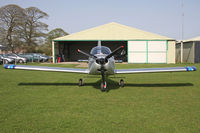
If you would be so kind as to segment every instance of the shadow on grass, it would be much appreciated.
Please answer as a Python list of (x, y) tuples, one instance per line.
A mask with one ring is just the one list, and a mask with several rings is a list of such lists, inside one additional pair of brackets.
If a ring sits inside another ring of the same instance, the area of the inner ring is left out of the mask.
[[(178, 87), (189, 86), (193, 86), (193, 84), (191, 83), (145, 83), (141, 84), (133, 83), (125, 83), (125, 87)], [(38, 82), (34, 83), (20, 83), (17, 85), (22, 86), (78, 86), (78, 83), (57, 83), (41, 82)], [(107, 81), (107, 85), (108, 91), (111, 90), (119, 89), (120, 87), (118, 82), (110, 79), (105, 80)], [(100, 89), (101, 80), (99, 80), (97, 81), (92, 83), (88, 83), (86, 82), (85, 81), (84, 86), (92, 86), (97, 89)]]
[[(20, 83), (17, 85), (22, 86), (78, 86), (78, 82), (76, 83), (57, 83), (41, 82), (34, 82), (32, 83)], [(111, 90), (112, 90), (120, 88), (119, 83), (115, 81), (108, 79), (106, 79), (108, 91)], [(92, 86), (97, 89), (100, 89), (101, 80), (98, 80), (98, 81), (91, 83), (84, 82), (84, 86)]]
[(161, 83), (157, 84), (159, 83), (154, 83), (140, 84), (131, 84), (127, 83), (126, 85), (125, 83), (125, 86), (136, 87), (178, 87), (189, 86), (193, 86), (193, 84), (191, 83)]

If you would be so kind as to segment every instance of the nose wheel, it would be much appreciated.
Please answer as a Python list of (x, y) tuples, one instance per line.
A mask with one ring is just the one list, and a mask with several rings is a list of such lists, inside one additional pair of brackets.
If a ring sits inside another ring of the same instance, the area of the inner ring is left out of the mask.
[(101, 91), (104, 92), (105, 91), (107, 86), (106, 82), (102, 82), (101, 85)]

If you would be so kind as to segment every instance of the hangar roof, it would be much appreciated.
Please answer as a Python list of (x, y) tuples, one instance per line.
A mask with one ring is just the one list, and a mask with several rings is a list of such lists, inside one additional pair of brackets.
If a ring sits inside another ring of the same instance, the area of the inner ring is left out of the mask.
[(113, 22), (110, 23), (106, 24), (92, 28), (75, 33), (65, 36), (53, 39), (55, 40), (53, 41), (74, 41), (95, 40), (113, 40), (111, 41), (120, 40), (176, 40), (171, 38), (148, 32), (134, 28), (120, 24)]
[(200, 41), (200, 36), (199, 36), (197, 37), (196, 37), (183, 41), (184, 42), (196, 41)]

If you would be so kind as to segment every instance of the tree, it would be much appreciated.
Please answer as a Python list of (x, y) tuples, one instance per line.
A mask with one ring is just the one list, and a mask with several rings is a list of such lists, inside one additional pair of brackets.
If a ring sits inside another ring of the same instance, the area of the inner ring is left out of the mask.
[(27, 48), (27, 52), (32, 52), (34, 51), (36, 46), (41, 42), (42, 38), (44, 38), (46, 34), (45, 35), (44, 31), (47, 31), (48, 25), (40, 21), (41, 19), (49, 17), (48, 16), (48, 14), (42, 11), (35, 7), (29, 7), (24, 10), (25, 16), (25, 20), (23, 27), (23, 32), (21, 32), (22, 36), (23, 37)]
[(1, 33), (0, 41), (4, 43), (1, 45), (6, 45), (9, 51), (10, 49), (13, 53), (15, 51), (16, 47), (20, 45), (21, 43), (19, 32), (19, 29), (20, 31), (22, 25), (22, 21), (24, 17), (25, 16), (22, 8), (16, 5), (11, 4), (11, 5), (4, 6), (0, 8), (0, 35)]
[(58, 28), (51, 30), (47, 35), (46, 40), (45, 40), (47, 45), (50, 46), (51, 46), (51, 44), (53, 39), (67, 35), (68, 35), (68, 33), (64, 31), (64, 30), (60, 28)]
[(52, 44), (51, 46), (52, 43), (52, 40), (58, 37), (62, 37), (63, 36), (68, 35), (68, 33), (64, 31), (64, 30), (60, 28), (55, 28), (57, 29), (54, 29), (49, 32), (48, 33), (45, 40), (45, 43), (42, 47), (42, 49), (44, 49), (45, 54), (50, 55), (51, 55)]

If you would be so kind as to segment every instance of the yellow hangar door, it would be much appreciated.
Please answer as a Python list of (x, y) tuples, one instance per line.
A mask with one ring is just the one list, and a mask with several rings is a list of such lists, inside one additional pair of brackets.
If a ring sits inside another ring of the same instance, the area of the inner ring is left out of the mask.
[(167, 41), (128, 41), (128, 63), (167, 63)]

